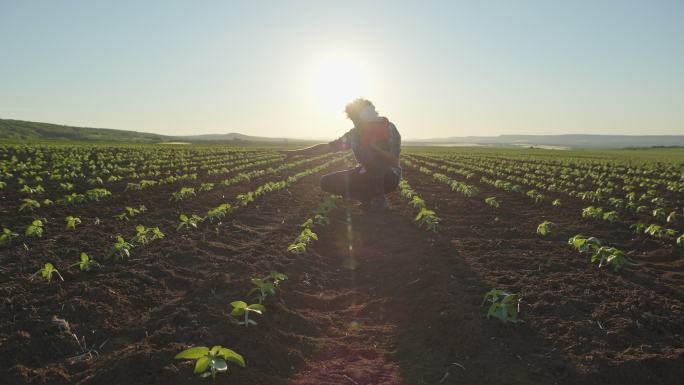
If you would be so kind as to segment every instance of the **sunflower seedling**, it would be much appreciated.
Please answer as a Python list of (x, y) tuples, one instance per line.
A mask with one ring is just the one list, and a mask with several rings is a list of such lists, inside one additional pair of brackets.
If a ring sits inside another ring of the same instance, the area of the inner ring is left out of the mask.
[(677, 234), (676, 230), (672, 229), (665, 228), (661, 226), (654, 224), (649, 225), (644, 231), (647, 234), (659, 239), (669, 239), (676, 238)]
[(66, 223), (66, 228), (69, 230), (75, 230), (76, 226), (82, 223), (81, 219), (77, 217), (69, 216), (68, 215), (65, 219)]
[(19, 211), (27, 210), (32, 211), (35, 209), (40, 207), (40, 203), (38, 201), (31, 199), (24, 199), (23, 198), (22, 203), (19, 207)]
[(249, 305), (243, 301), (235, 301), (230, 304), (233, 308), (230, 315), (237, 317), (244, 317), (242, 321), (237, 321), (239, 325), (242, 325), (247, 327), (250, 325), (257, 325), (257, 322), (249, 318), (250, 313), (253, 313), (261, 315), (267, 309), (261, 304), (253, 304)]
[(643, 234), (647, 226), (643, 223), (634, 223), (636, 224), (632, 224), (630, 227), (635, 234)]
[(632, 261), (626, 256), (624, 252), (616, 248), (612, 247), (603, 246), (597, 249), (595, 253), (591, 258), (591, 263), (599, 262), (599, 269), (604, 265), (608, 265), (609, 264), (613, 266), (613, 271), (616, 272), (626, 265), (635, 265), (636, 263)]
[(419, 222), (419, 228), (425, 226), (425, 229), (435, 232), (439, 229), (439, 223), (440, 219), (435, 214), (435, 212), (424, 207), (422, 207), (414, 219)]
[(183, 200), (184, 200), (192, 196), (196, 196), (195, 189), (190, 187), (183, 187), (177, 192), (172, 193), (171, 201), (172, 200), (177, 202)]
[(217, 372), (228, 372), (228, 361), (245, 368), (244, 358), (241, 355), (230, 349), (216, 345), (210, 349), (203, 346), (190, 348), (179, 353), (174, 357), (177, 359), (196, 360), (194, 369), (194, 373), (199, 375), (203, 378), (210, 377), (215, 378)]
[(485, 203), (496, 209), (498, 209), (500, 206), (500, 202), (495, 198), (497, 197), (489, 197), (485, 199)]
[[(293, 243), (288, 246), (288, 251), (295, 254), (301, 254), (306, 252), (306, 246), (310, 243), (318, 239), (317, 234), (312, 231), (310, 227), (305, 227), (300, 233)], [(312, 226), (313, 224), (312, 219), (308, 219), (302, 226)]]
[(101, 265), (100, 263), (91, 258), (84, 252), (83, 251), (80, 255), (80, 261), (69, 266), (70, 268), (78, 266), (81, 272), (82, 271), (89, 271), (93, 267), (100, 267)]
[(136, 225), (136, 235), (132, 238), (131, 242), (137, 243), (141, 245), (145, 245), (152, 241), (164, 238), (165, 234), (157, 227), (151, 228), (147, 228), (142, 225)]
[(121, 236), (117, 234), (116, 242), (113, 246), (111, 251), (109, 255), (118, 255), (121, 259), (125, 258), (130, 257), (130, 251), (134, 246), (128, 242)]
[(505, 323), (510, 322), (516, 323), (519, 322), (518, 317), (520, 302), (521, 301), (518, 294), (507, 293), (501, 290), (493, 289), (486, 293), (482, 305), (488, 302), (491, 303), (487, 313), (487, 318), (494, 317)]
[(538, 235), (543, 236), (545, 236), (549, 234), (555, 226), (556, 225), (552, 222), (548, 221), (545, 221), (538, 225), (538, 226), (536, 231)]
[(236, 200), (237, 200), (239, 205), (241, 206), (245, 206), (254, 201), (254, 192), (250, 192), (246, 194), (240, 194), (236, 196)]
[(595, 237), (591, 237), (587, 238), (579, 234), (569, 239), (568, 244), (574, 248), (581, 253), (595, 252), (601, 245), (601, 241)]
[(252, 278), (251, 283), (255, 286), (247, 293), (247, 297), (255, 293), (259, 304), (263, 303), (266, 298), (270, 295), (275, 295), (276, 289), (276, 284), (270, 281), (266, 278)]
[(599, 219), (603, 219), (603, 217), (604, 213), (602, 208), (598, 207), (599, 208), (592, 206), (588, 206), (582, 210), (582, 217), (584, 218)]
[(609, 212), (605, 212), (603, 215), (603, 220), (607, 221), (611, 223), (615, 223), (619, 218), (617, 212), (615, 211), (611, 211)]
[(199, 223), (204, 219), (196, 214), (192, 214), (189, 218), (186, 214), (182, 214), (179, 216), (180, 222), (177, 227), (177, 230), (184, 229), (194, 228), (196, 229), (197, 228)]
[(0, 235), (0, 245), (9, 244), (11, 244), (12, 240), (19, 236), (19, 234), (15, 233), (9, 229), (7, 228), (3, 228), (3, 230), (1, 234)]
[(42, 278), (46, 280), (49, 283), (51, 283), (53, 276), (53, 274), (57, 274), (57, 275), (63, 282), (64, 280), (63, 278), (57, 269), (55, 268), (53, 264), (48, 262), (39, 270), (32, 275), (31, 279), (39, 274), (40, 274)]
[(25, 235), (31, 237), (42, 237), (44, 230), (43, 224), (41, 220), (37, 219), (33, 221), (32, 222), (32, 223), (26, 227), (25, 231)]

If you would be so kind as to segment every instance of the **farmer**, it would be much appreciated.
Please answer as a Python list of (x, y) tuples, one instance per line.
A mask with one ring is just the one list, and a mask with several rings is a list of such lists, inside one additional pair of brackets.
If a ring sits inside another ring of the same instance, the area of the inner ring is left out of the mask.
[(359, 98), (348, 104), (345, 109), (347, 116), (353, 123), (354, 127), (338, 139), (331, 142), (318, 144), (304, 149), (285, 151), (286, 157), (298, 155), (317, 155), (346, 150), (351, 148), (359, 165), (354, 168), (325, 175), (321, 178), (320, 185), (324, 191), (360, 201), (364, 210), (383, 210), (389, 208), (385, 195), (396, 188), (400, 180), (402, 171), (399, 164), (401, 137), (394, 124), (384, 117), (379, 117), (374, 105), (368, 100)]

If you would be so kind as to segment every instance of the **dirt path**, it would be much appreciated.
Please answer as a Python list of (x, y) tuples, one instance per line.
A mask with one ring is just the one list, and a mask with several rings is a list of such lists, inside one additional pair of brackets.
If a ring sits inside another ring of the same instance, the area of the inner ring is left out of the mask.
[(320, 241), (289, 270), (305, 284), (286, 293), (283, 301), (288, 310), (299, 314), (317, 328), (315, 353), (305, 359), (304, 368), (290, 378), (289, 383), (294, 385), (333, 384), (454, 384), (458, 383), (507, 384), (565, 383), (557, 377), (565, 369), (550, 353), (544, 357), (546, 365), (551, 360), (561, 370), (545, 369), (536, 363), (539, 359), (529, 347), (532, 340), (539, 343), (533, 348), (548, 353), (534, 333), (523, 326), (512, 333), (512, 327), (484, 319), (484, 309), (480, 305), (487, 288), (441, 236), (434, 236), (417, 228), (413, 222), (413, 215), (401, 196), (392, 195), (393, 210), (385, 214), (364, 214), (352, 205), (346, 205), (335, 213), (333, 223), (320, 232)]

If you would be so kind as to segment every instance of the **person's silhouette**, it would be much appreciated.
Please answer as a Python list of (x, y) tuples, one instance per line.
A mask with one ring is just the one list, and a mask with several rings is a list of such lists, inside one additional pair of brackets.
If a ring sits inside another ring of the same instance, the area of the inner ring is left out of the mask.
[(359, 165), (355, 168), (324, 175), (321, 179), (320, 185), (324, 191), (361, 201), (363, 209), (378, 210), (386, 209), (388, 206), (385, 194), (396, 189), (401, 177), (401, 170), (399, 162), (401, 137), (394, 124), (384, 117), (379, 117), (373, 104), (368, 100), (359, 98), (348, 104), (345, 109), (347, 116), (354, 123), (354, 127), (342, 136), (332, 142), (315, 145), (304, 149), (294, 150), (284, 152), (287, 156), (302, 155), (315, 155), (351, 149)]

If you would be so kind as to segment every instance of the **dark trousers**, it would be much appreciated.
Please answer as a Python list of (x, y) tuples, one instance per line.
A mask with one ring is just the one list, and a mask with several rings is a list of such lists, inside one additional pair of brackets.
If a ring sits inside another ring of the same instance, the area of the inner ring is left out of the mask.
[(380, 173), (361, 172), (362, 166), (352, 169), (336, 172), (325, 175), (321, 178), (320, 185), (322, 190), (334, 194), (368, 203), (372, 197), (380, 196), (395, 190), (399, 183), (400, 177), (388, 170)]

